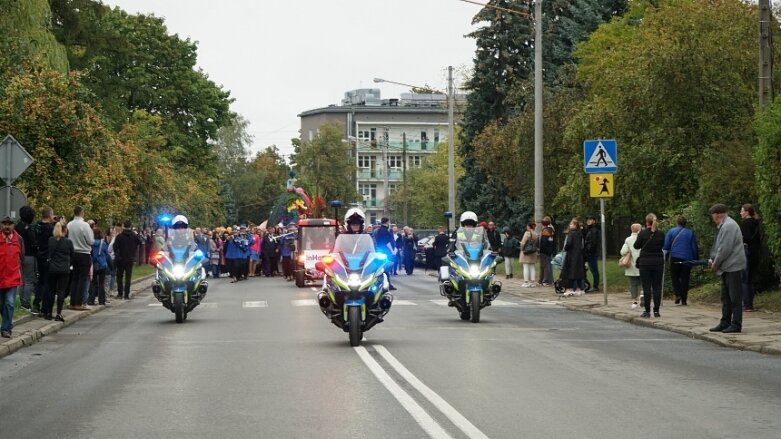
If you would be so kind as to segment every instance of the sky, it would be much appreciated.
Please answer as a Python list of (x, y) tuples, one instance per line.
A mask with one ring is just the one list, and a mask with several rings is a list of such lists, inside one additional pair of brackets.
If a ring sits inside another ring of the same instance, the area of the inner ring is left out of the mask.
[(118, 6), (130, 13), (152, 14), (164, 18), (169, 32), (198, 42), (198, 66), (217, 84), (230, 91), (235, 101), (230, 108), (251, 122), (248, 130), (254, 138), (251, 154), (275, 144), (286, 157), (293, 151), (289, 139), (299, 136), (300, 121), (297, 115), (304, 111), (340, 103), (345, 91), (361, 88), (380, 88), (382, 98), (392, 98), (409, 91), (409, 87), (373, 82), (376, 77), (414, 85), (424, 85), (443, 90), (447, 89), (447, 66), (454, 66), (457, 88), (471, 68), (475, 49), (474, 39), (465, 36), (476, 28), (470, 22), (482, 6), (458, 0), (134, 0), (102, 0), (108, 6)]

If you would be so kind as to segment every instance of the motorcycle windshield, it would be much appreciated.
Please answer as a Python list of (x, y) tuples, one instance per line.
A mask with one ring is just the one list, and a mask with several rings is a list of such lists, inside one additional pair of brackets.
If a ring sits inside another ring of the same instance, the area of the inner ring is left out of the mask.
[(189, 257), (190, 253), (194, 251), (196, 247), (192, 230), (188, 229), (170, 229), (169, 232), (167, 247), (174, 262), (184, 262)]
[(470, 261), (479, 261), (483, 252), (485, 231), (482, 227), (477, 227), (470, 229), (462, 228), (457, 232), (456, 247), (456, 253), (460, 253), (465, 258)]
[(341, 255), (346, 263), (348, 270), (353, 271), (360, 270), (362, 265), (366, 260), (369, 254), (375, 252), (374, 242), (370, 235), (366, 234), (340, 234), (336, 240), (333, 252)]

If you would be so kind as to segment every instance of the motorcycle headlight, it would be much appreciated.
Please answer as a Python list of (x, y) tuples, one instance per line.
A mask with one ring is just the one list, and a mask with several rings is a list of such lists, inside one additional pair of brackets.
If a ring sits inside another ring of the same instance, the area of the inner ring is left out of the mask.
[(361, 279), (359, 275), (354, 273), (348, 276), (347, 285), (352, 289), (356, 289), (360, 287), (361, 285)]
[(182, 278), (185, 274), (184, 270), (184, 266), (178, 264), (173, 267), (173, 269), (172, 273), (174, 277), (178, 279)]
[(480, 275), (480, 271), (478, 266), (474, 265), (471, 265), (469, 271), (469, 275), (473, 278), (475, 278), (479, 276)]

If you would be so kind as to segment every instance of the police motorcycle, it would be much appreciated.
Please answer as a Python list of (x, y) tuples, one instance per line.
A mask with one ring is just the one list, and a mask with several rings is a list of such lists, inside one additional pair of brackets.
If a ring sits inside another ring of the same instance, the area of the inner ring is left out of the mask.
[(503, 262), (503, 257), (491, 252), (485, 236), (485, 230), (481, 227), (474, 227), (477, 223), (477, 216), (472, 212), (463, 212), (461, 219), (462, 226), (457, 230), (455, 244), (447, 256), (442, 259), (447, 265), (440, 267), (440, 294), (450, 299), (448, 305), (458, 309), (461, 320), (470, 320), (474, 323), (479, 323), (481, 309), (491, 305), (492, 301), (496, 299), (501, 291), (502, 283), (494, 280), (495, 266)]
[(172, 311), (175, 315), (175, 322), (180, 323), (186, 320), (187, 314), (200, 304), (206, 295), (208, 287), (205, 270), (202, 264), (205, 255), (196, 245), (186, 217), (179, 215), (172, 220), (172, 228), (168, 232), (168, 238), (163, 250), (157, 253), (154, 257), (156, 264), (155, 280), (152, 285), (152, 290), (155, 297), (166, 308)]
[(340, 234), (336, 239), (333, 250), (330, 254), (323, 256), (315, 265), (317, 270), (325, 273), (323, 289), (317, 296), (318, 303), (322, 312), (333, 324), (349, 333), (350, 346), (359, 346), (363, 337), (363, 333), (382, 321), (391, 308), (393, 297), (388, 291), (388, 283), (384, 268), (388, 262), (386, 254), (376, 251), (371, 235), (362, 233), (365, 216), (360, 208), (353, 208), (347, 211), (345, 218), (348, 229), (347, 233)]

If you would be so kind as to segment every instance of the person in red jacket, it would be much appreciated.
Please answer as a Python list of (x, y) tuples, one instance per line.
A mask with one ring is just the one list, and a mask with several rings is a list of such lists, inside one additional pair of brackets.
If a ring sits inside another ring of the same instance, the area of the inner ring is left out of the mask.
[(7, 216), (2, 219), (2, 231), (0, 235), (0, 308), (2, 319), (0, 326), (0, 334), (5, 338), (11, 338), (12, 332), (15, 301), (17, 288), (23, 285), (22, 280), (22, 264), (24, 257), (24, 246), (23, 241), (19, 235), (14, 229), (14, 221)]

